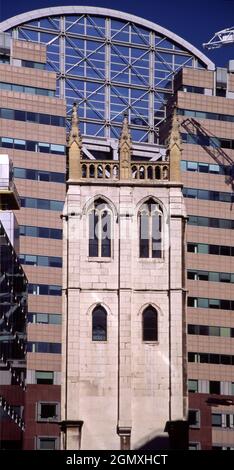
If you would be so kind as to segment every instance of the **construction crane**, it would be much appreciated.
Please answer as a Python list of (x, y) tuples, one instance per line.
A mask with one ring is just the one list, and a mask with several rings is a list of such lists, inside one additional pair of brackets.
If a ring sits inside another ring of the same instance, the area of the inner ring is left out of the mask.
[(203, 43), (203, 47), (209, 49), (213, 49), (221, 47), (223, 45), (228, 45), (234, 43), (234, 27), (230, 27), (232, 28), (227, 28), (218, 32), (216, 32), (209, 42), (205, 43)]

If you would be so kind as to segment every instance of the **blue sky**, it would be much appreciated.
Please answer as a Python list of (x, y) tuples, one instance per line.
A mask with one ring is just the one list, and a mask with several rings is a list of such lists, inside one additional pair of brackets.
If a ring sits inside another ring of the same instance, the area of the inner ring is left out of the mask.
[(114, 9), (124, 11), (143, 17), (156, 23), (172, 31), (185, 39), (201, 50), (213, 61), (219, 66), (226, 66), (229, 59), (234, 59), (234, 45), (226, 46), (212, 51), (202, 50), (202, 43), (207, 41), (212, 37), (215, 32), (234, 25), (234, 0), (195, 0), (191, 1), (187, 0), (7, 0), (0, 0), (0, 21), (24, 12), (36, 9), (62, 5), (77, 5), (96, 6)]

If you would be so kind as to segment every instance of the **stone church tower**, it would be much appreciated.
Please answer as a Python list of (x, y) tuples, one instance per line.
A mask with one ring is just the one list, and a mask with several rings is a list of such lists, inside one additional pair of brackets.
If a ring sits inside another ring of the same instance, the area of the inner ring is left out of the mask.
[(145, 449), (168, 448), (183, 431), (187, 416), (184, 327), (185, 323), (184, 254), (185, 207), (181, 190), (180, 170), (181, 144), (176, 112), (173, 117), (167, 152), (164, 158), (146, 160), (138, 158), (131, 139), (127, 115), (124, 115), (122, 130), (118, 146), (118, 160), (109, 159), (89, 160), (84, 157), (76, 105), (74, 105), (68, 147), (69, 176), (63, 216), (64, 224), (63, 323), (62, 416), (62, 449)]

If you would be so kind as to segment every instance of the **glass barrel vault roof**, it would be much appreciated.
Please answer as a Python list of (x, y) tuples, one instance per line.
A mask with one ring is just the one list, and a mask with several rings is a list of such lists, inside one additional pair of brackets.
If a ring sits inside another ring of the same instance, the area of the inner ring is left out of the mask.
[(54, 7), (25, 13), (0, 23), (0, 31), (10, 31), (15, 38), (47, 44), (47, 69), (57, 73), (57, 95), (67, 100), (69, 116), (74, 100), (79, 104), (79, 113), (81, 124), (81, 132), (85, 135), (118, 138), (124, 111), (129, 113), (133, 141), (154, 143), (156, 139), (158, 126), (165, 116), (165, 104), (172, 91), (173, 76), (182, 67), (189, 67), (215, 69), (213, 63), (198, 50), (178, 36), (154, 23), (125, 13), (107, 9), (91, 7)]

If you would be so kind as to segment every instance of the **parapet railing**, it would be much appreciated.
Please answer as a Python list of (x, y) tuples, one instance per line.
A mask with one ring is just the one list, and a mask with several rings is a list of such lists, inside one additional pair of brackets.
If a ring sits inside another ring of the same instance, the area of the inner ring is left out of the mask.
[[(91, 161), (81, 161), (81, 179), (99, 179), (120, 180), (120, 163), (112, 160), (98, 161), (99, 160)], [(157, 181), (164, 180), (169, 180), (169, 162), (151, 162), (140, 161), (136, 162), (131, 162), (130, 167), (129, 175), (129, 179), (136, 180), (153, 180)]]
[(119, 179), (119, 163), (112, 160), (99, 161), (95, 160), (97, 161), (89, 161), (81, 162), (81, 178), (84, 179), (115, 179), (113, 180)]

